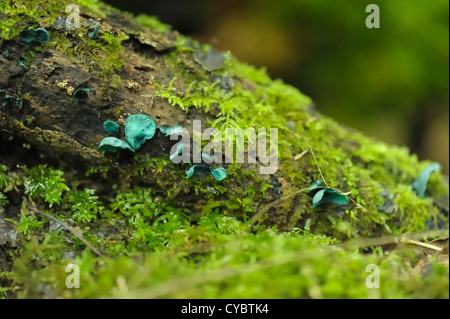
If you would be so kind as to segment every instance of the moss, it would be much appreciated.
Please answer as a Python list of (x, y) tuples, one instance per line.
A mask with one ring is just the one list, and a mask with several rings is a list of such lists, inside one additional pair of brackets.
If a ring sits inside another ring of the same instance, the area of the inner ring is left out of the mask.
[(90, 222), (92, 220), (97, 218), (97, 215), (102, 213), (104, 209), (102, 205), (98, 200), (98, 196), (95, 196), (95, 190), (91, 189), (85, 189), (81, 191), (71, 191), (69, 195), (69, 202), (73, 202), (72, 209), (73, 213), (74, 211), (73, 217), (75, 220), (80, 221)]
[(63, 175), (63, 171), (53, 170), (43, 165), (40, 165), (28, 171), (26, 171), (27, 177), (24, 182), (25, 190), (25, 194), (36, 197), (41, 197), (51, 206), (56, 203), (59, 204), (61, 199), (62, 192), (69, 190), (65, 184), (65, 180), (61, 176)]
[(163, 33), (168, 31), (171, 30), (171, 26), (163, 23), (156, 17), (155, 16), (151, 16), (144, 14), (140, 14), (135, 17), (137, 23), (151, 28), (158, 32), (162, 32)]
[[(191, 226), (182, 212), (173, 210), (161, 203), (154, 203), (148, 193), (136, 190), (118, 199), (135, 205), (122, 207), (123, 213), (129, 217), (130, 229), (134, 229), (126, 248), (118, 238), (106, 240), (97, 239), (97, 243), (103, 246), (105, 252), (119, 255), (113, 258), (107, 258), (101, 262), (88, 251), (81, 251), (73, 258), (54, 259), (60, 252), (62, 242), (56, 231), (47, 234), (43, 244), (37, 246), (33, 240), (25, 244), (23, 257), (16, 260), (14, 273), (10, 275), (16, 284), (23, 285), (18, 297), (40, 297), (39, 283), (45, 282), (50, 289), (43, 296), (70, 298), (196, 298), (401, 298), (448, 298), (448, 282), (441, 278), (448, 275), (449, 269), (432, 260), (433, 274), (426, 277), (410, 276), (406, 274), (407, 269), (398, 255), (375, 252), (364, 255), (330, 246), (332, 239), (297, 230), (289, 233), (280, 233), (275, 230), (260, 230), (255, 233), (247, 232), (244, 225), (233, 218), (217, 214), (211, 214), (202, 218), (196, 226)], [(83, 289), (67, 289), (64, 284), (67, 276), (65, 269), (69, 262), (79, 265)], [(379, 289), (367, 289), (364, 284), (367, 276), (365, 269), (370, 264), (378, 264), (384, 277)], [(146, 206), (154, 207), (156, 214), (161, 214), (162, 219), (157, 217), (153, 226), (145, 226), (145, 219), (156, 217), (150, 214)], [(126, 290), (120, 289), (118, 278), (128, 286)], [(29, 263), (25, 257), (34, 256), (35, 263)], [(150, 248), (157, 250), (151, 254), (142, 254)], [(26, 274), (33, 274), (33, 281), (28, 280)], [(42, 268), (49, 257), (53, 261)], [(132, 259), (127, 255), (133, 250)], [(93, 236), (90, 242), (96, 242)]]
[(106, 179), (110, 167), (106, 165), (100, 165), (96, 166), (92, 166), (88, 168), (85, 174), (86, 177), (88, 177), (94, 174), (98, 174), (104, 179)]
[(90, 12), (100, 17), (105, 18), (108, 13), (113, 9), (112, 7), (98, 0), (76, 0), (77, 4), (81, 7), (81, 11), (86, 9)]
[(182, 109), (186, 112), (188, 112), (190, 107), (194, 107), (207, 113), (214, 105), (218, 103), (227, 96), (216, 87), (216, 83), (210, 84), (205, 81), (193, 81), (188, 86), (185, 93), (181, 96), (179, 92), (175, 89), (173, 85), (177, 78), (172, 79), (167, 88), (164, 88), (155, 81), (155, 85), (157, 90), (154, 96), (166, 99), (171, 105), (180, 107)]
[(101, 32), (100, 40), (92, 39), (87, 36), (88, 32), (87, 27), (81, 27), (81, 30), (76, 34), (72, 45), (66, 41), (60, 38), (61, 41), (57, 41), (51, 44), (56, 48), (63, 50), (70, 50), (62, 53), (71, 54), (77, 60), (85, 65), (89, 65), (96, 78), (99, 82), (101, 90), (98, 94), (105, 98), (110, 99), (110, 95), (113, 88), (117, 87), (120, 82), (120, 77), (115, 72), (121, 69), (124, 64), (124, 52), (121, 42), (129, 38), (124, 34), (112, 34), (108, 32)]
[(36, 216), (27, 216), (26, 214), (22, 214), (19, 222), (13, 221), (15, 220), (5, 219), (12, 222), (16, 224), (17, 226), (17, 232), (23, 234), (26, 238), (30, 238), (29, 234), (33, 232), (37, 232), (42, 230), (43, 226), (44, 223), (42, 221), (38, 221), (36, 220)]
[[(448, 297), (448, 276), (448, 269), (436, 261), (431, 260), (433, 272), (427, 278), (407, 275), (408, 269), (401, 254), (379, 251), (363, 254), (332, 246), (336, 239), (311, 232), (312, 224), (310, 219), (303, 228), (285, 232), (250, 225), (243, 219), (223, 214), (235, 210), (253, 214), (252, 198), (260, 191), (260, 187), (247, 187), (241, 196), (222, 201), (219, 197), (228, 192), (227, 187), (216, 185), (201, 213), (196, 215), (187, 209), (178, 208), (166, 198), (151, 188), (135, 188), (122, 191), (111, 186), (114, 198), (100, 196), (92, 190), (77, 191), (78, 178), (73, 175), (69, 182), (61, 176), (61, 172), (48, 167), (24, 168), (12, 171), (0, 165), (0, 189), (7, 194), (15, 189), (13, 179), (20, 177), (21, 181), (40, 180), (44, 185), (57, 178), (52, 185), (63, 185), (68, 191), (61, 198), (59, 205), (45, 209), (46, 214), (65, 220), (71, 220), (71, 226), (83, 234), (83, 238), (106, 255), (101, 262), (67, 229), (55, 228), (51, 220), (42, 215), (34, 216), (25, 203), (18, 225), (20, 237), (20, 251), (9, 250), (14, 256), (13, 272), (8, 273), (10, 284), (1, 288), (6, 293), (28, 298), (44, 297), (81, 298), (119, 297), (208, 298), (317, 298), (444, 298)], [(364, 271), (369, 263), (379, 265), (383, 274), (383, 283), (376, 293), (364, 285), (367, 275)], [(83, 289), (66, 289), (65, 284), (67, 263), (74, 263), (80, 266)], [(55, 194), (55, 187), (47, 187), (38, 192), (30, 192), (31, 200), (41, 206), (39, 198), (49, 198)], [(115, 278), (123, 278), (128, 286), (127, 292), (119, 290)], [(167, 161), (153, 159), (153, 163), (164, 172)], [(238, 167), (230, 166), (230, 175), (238, 178)], [(39, 287), (43, 282), (49, 288), (43, 292)], [(134, 274), (147, 279), (137, 280)], [(172, 288), (171, 281), (176, 281), (177, 285)], [(150, 275), (142, 277), (142, 272)], [(147, 163), (147, 169), (153, 164)]]
[[(116, 73), (123, 65), (123, 49), (121, 42), (129, 38), (123, 34), (113, 34), (103, 31), (99, 41), (88, 38), (88, 29), (85, 23), (85, 18), (80, 17), (80, 28), (69, 32), (69, 36), (57, 31), (51, 31), (48, 46), (52, 47), (86, 65), (90, 65), (100, 84), (101, 90), (99, 94), (108, 99), (112, 88), (116, 88), (120, 82), (120, 78)], [(25, 29), (37, 26), (52, 28), (52, 24), (58, 16), (67, 16), (65, 9), (67, 5), (74, 3), (80, 6), (82, 10), (87, 10), (100, 17), (104, 17), (111, 8), (98, 1), (89, 0), (71, 1), (32, 1), (28, 0), (14, 1), (7, 0), (0, 5), (0, 11), (7, 17), (0, 20), (1, 37), (7, 40), (19, 35)], [(42, 52), (42, 47), (35, 47), (35, 51), (29, 50), (26, 57), (26, 65), (29, 66), (33, 61), (37, 53)]]
[[(23, 0), (13, 1), (7, 0), (0, 3), (0, 12), (7, 17), (0, 19), (0, 25), (1, 37), (7, 40), (19, 35), (22, 31), (28, 27), (33, 27), (41, 25), (48, 27), (55, 20), (58, 15), (65, 15), (65, 6), (72, 2), (66, 0), (62, 1), (58, 0), (43, 1)], [(27, 26), (26, 24), (32, 24)]]
[[(236, 83), (230, 91), (220, 89), (214, 81), (208, 79), (208, 74), (201, 71), (180, 67), (180, 58), (173, 53), (166, 63), (182, 80), (197, 79), (190, 82), (178, 82), (176, 77), (165, 88), (156, 82), (157, 91), (156, 96), (166, 99), (171, 104), (188, 112), (191, 106), (208, 114), (213, 113), (216, 119), (211, 120), (211, 126), (218, 128), (224, 133), (225, 129), (231, 127), (239, 127), (243, 129), (250, 127), (279, 128), (279, 156), (281, 163), (280, 175), (292, 186), (292, 194), (307, 187), (322, 174), (329, 186), (344, 193), (348, 193), (352, 203), (343, 209), (344, 216), (319, 218), (313, 222), (316, 231), (329, 233), (339, 237), (343, 235), (347, 236), (368, 235), (375, 233), (397, 233), (424, 230), (426, 221), (431, 218), (435, 220), (440, 213), (431, 200), (419, 200), (412, 190), (411, 183), (417, 177), (425, 163), (420, 164), (415, 156), (403, 147), (389, 146), (343, 128), (333, 121), (308, 111), (311, 100), (292, 87), (279, 80), (272, 81), (263, 69), (259, 70), (236, 61), (233, 57), (228, 56), (227, 67), (223, 72), (232, 76)], [(395, 199), (397, 210), (393, 213), (384, 212), (379, 209), (384, 203), (383, 192), (387, 188)], [(443, 178), (434, 176), (434, 186), (430, 184), (430, 189), (440, 189), (432, 196), (448, 195), (448, 187)], [(312, 214), (314, 210), (310, 207), (304, 207), (297, 210), (296, 216)], [(187, 42), (185, 39), (179, 48), (178, 53), (191, 54), (197, 49), (186, 50)], [(307, 150), (306, 154), (299, 162), (293, 161), (294, 156)], [(229, 212), (238, 206), (228, 203)], [(262, 221), (268, 217), (261, 216)]]
[(73, 44), (69, 37), (68, 37), (61, 33), (56, 31), (52, 32), (51, 32), (49, 44), (48, 42), (47, 46), (52, 47), (68, 56), (72, 59), (73, 59)]

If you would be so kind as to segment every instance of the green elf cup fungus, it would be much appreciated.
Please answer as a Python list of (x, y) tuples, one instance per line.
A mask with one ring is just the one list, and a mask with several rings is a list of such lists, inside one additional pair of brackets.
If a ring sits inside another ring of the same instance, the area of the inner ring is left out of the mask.
[(98, 150), (106, 152), (115, 152), (119, 150), (128, 150), (132, 152), (135, 150), (131, 148), (129, 144), (124, 141), (121, 140), (114, 137), (105, 137), (100, 143)]
[(205, 153), (203, 153), (202, 151), (201, 156), (205, 163), (209, 164), (213, 162), (213, 160), (209, 154)]
[(227, 175), (227, 172), (225, 168), (218, 168), (216, 169), (211, 169), (211, 173), (217, 181), (221, 181), (225, 179)]
[(83, 98), (87, 97), (87, 92), (93, 91), (91, 89), (87, 88), (81, 88), (76, 90), (75, 90), (72, 95), (72, 99), (70, 100), (76, 99), (74, 98), (80, 99), (78, 98)]
[(151, 139), (155, 135), (156, 129), (156, 125), (153, 119), (147, 115), (139, 114), (135, 114), (128, 117), (126, 121), (125, 130), (125, 135), (126, 141), (130, 144), (132, 148), (136, 150), (140, 148), (145, 142), (147, 140)]
[(332, 202), (336, 204), (342, 205), (346, 205), (350, 202), (346, 195), (344, 195), (335, 190), (329, 189), (330, 188), (326, 188), (320, 190), (314, 195), (312, 208), (315, 208), (320, 205), (327, 202)]
[(226, 169), (224, 168), (213, 169), (210, 165), (201, 164), (198, 164), (194, 165), (189, 169), (185, 171), (188, 179), (194, 176), (199, 175), (207, 175), (211, 174), (218, 181), (220, 181), (226, 178), (227, 174)]
[(99, 24), (96, 24), (93, 31), (88, 34), (88, 36), (90, 39), (94, 39), (97, 38), (98, 34), (99, 26)]
[(311, 185), (311, 189), (306, 192), (309, 193), (318, 189), (319, 189), (314, 195), (312, 208), (315, 208), (320, 205), (324, 203), (330, 202), (341, 205), (347, 205), (350, 201), (347, 196), (333, 189), (329, 188), (320, 188), (324, 181), (316, 181)]
[(18, 58), (18, 64), (23, 67), (26, 68), (25, 59), (25, 58), (21, 56), (21, 57)]
[(119, 131), (119, 126), (117, 123), (108, 120), (103, 122), (103, 127), (106, 132), (110, 134), (117, 134)]
[(33, 29), (22, 31), (20, 34), (21, 40), (27, 43), (32, 43), (30, 42), (36, 41), (42, 44), (48, 43), (49, 39), (49, 35), (47, 30), (43, 28), (35, 28), (37, 29)]
[(169, 159), (172, 160), (176, 157), (179, 156), (181, 156), (183, 152), (184, 147), (183, 144), (178, 144), (177, 147), (176, 151), (172, 154), (170, 155)]
[(47, 30), (43, 28), (38, 28), (33, 30), (37, 33), (36, 34), (35, 38), (39, 43), (43, 44), (47, 43), (49, 40), (49, 35)]
[(199, 175), (204, 175), (211, 174), (211, 168), (209, 165), (199, 164), (195, 164), (197, 165), (193, 165), (192, 167), (185, 171), (188, 179), (194, 176)]
[(22, 99), (13, 96), (7, 95), (5, 95), (4, 98), (4, 100), (2, 104), (2, 107), (5, 107), (9, 102), (13, 102), (18, 105), (20, 109), (22, 109), (23, 103)]
[(316, 189), (322, 185), (323, 183), (323, 181), (317, 180), (316, 181), (312, 183), (310, 187), (312, 188), (306, 192), (308, 193)]
[(157, 127), (164, 135), (166, 137), (170, 136), (172, 134), (182, 134), (183, 132), (183, 130), (181, 126), (177, 125), (178, 126), (172, 126), (165, 125)]
[(20, 33), (20, 36), (21, 40), (27, 43), (30, 43), (34, 41), (35, 39), (35, 31), (31, 30), (25, 30)]
[(413, 189), (417, 192), (419, 198), (424, 198), (427, 187), (428, 181), (431, 174), (432, 173), (439, 170), (441, 166), (437, 163), (433, 163), (421, 171), (421, 172), (419, 176), (412, 184)]

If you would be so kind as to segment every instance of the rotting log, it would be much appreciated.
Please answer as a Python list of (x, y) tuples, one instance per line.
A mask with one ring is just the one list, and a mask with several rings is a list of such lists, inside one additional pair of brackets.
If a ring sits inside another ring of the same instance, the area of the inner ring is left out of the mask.
[[(428, 163), (419, 161), (405, 149), (383, 144), (337, 124), (331, 120), (316, 113), (303, 95), (295, 89), (278, 81), (270, 80), (265, 73), (238, 62), (232, 56), (216, 52), (180, 35), (175, 31), (163, 31), (159, 25), (150, 27), (136, 21), (132, 16), (99, 3), (88, 7), (81, 6), (80, 27), (70, 30), (64, 27), (65, 7), (71, 2), (43, 0), (39, 1), (5, 1), (1, 6), (0, 73), (0, 164), (9, 166), (46, 164), (74, 171), (81, 176), (92, 167), (104, 172), (84, 177), (84, 184), (96, 189), (99, 196), (108, 196), (114, 183), (124, 189), (135, 186), (152, 187), (176, 206), (190, 209), (194, 215), (205, 209), (218, 209), (223, 213), (284, 230), (301, 227), (310, 219), (311, 230), (343, 238), (358, 235), (374, 236), (435, 228), (448, 219), (448, 187), (442, 175), (436, 173), (430, 180), (426, 200), (419, 199), (410, 185)], [(130, 114), (147, 114), (160, 125), (180, 125), (192, 132), (193, 120), (201, 120), (205, 127), (218, 119), (229, 120), (245, 129), (249, 123), (255, 127), (277, 127), (280, 131), (279, 169), (274, 175), (259, 175), (255, 164), (227, 165), (230, 175), (223, 183), (200, 177), (188, 182), (183, 173), (190, 165), (168, 163), (161, 169), (150, 159), (166, 158), (174, 142), (159, 133), (135, 154), (125, 152), (103, 153), (96, 149), (106, 135), (102, 125), (104, 120), (113, 120), (121, 126), (121, 139), (126, 119)], [(312, 209), (312, 196), (305, 191), (314, 181), (323, 179), (332, 188), (349, 195), (350, 201), (347, 205), (325, 204)], [(49, 31), (48, 43), (25, 42), (19, 32), (39, 27)], [(20, 198), (11, 209), (10, 217), (18, 214)], [(74, 96), (75, 90), (89, 88), (87, 94)], [(98, 24), (99, 35), (90, 37), (94, 24)], [(217, 187), (226, 187), (225, 191), (217, 192)], [(205, 100), (197, 100), (203, 93)]]

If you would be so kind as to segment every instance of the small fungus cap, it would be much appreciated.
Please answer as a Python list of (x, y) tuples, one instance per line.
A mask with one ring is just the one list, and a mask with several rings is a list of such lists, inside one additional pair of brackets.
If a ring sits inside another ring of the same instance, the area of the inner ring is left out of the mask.
[(38, 29), (34, 29), (35, 33), (36, 33), (35, 38), (37, 41), (43, 44), (47, 43), (49, 40), (49, 35), (47, 30), (43, 28), (36, 28)]
[(125, 135), (126, 141), (130, 144), (132, 148), (136, 150), (140, 148), (145, 142), (147, 140), (151, 139), (155, 135), (156, 129), (156, 124), (152, 118), (146, 115), (140, 114), (135, 114), (129, 116), (126, 121), (125, 130)]
[(32, 43), (30, 42), (36, 41), (42, 44), (48, 43), (49, 39), (49, 35), (47, 30), (43, 28), (35, 28), (37, 29), (33, 29), (22, 31), (20, 34), (21, 40), (27, 43)]
[(208, 165), (201, 164), (197, 164), (195, 165), (194, 165), (187, 170), (184, 172), (186, 172), (186, 176), (188, 179), (194, 176), (198, 175), (211, 174), (211, 167)]
[(421, 172), (418, 178), (414, 181), (412, 185), (414, 190), (416, 191), (419, 197), (420, 198), (424, 198), (427, 187), (428, 181), (431, 174), (432, 173), (436, 171), (439, 171), (440, 167), (441, 166), (437, 163), (432, 163), (424, 169)]
[(98, 150), (106, 152), (115, 152), (119, 150), (124, 150), (126, 149), (132, 152), (134, 152), (134, 148), (133, 150), (128, 143), (117, 138), (113, 137), (105, 137), (101, 142), (98, 148)]
[(76, 90), (72, 93), (72, 100), (76, 98), (79, 99), (88, 97), (87, 96), (87, 92), (91, 92), (92, 90), (89, 88), (80, 88)]
[(103, 122), (103, 127), (106, 132), (110, 134), (117, 134), (119, 131), (119, 126), (117, 123), (108, 120)]
[(97, 38), (98, 34), (99, 26), (98, 23), (96, 26), (95, 24), (94, 30), (88, 34), (88, 37), (92, 39), (93, 39)]
[(172, 134), (183, 134), (183, 129), (181, 126), (177, 125), (178, 126), (172, 126), (165, 125), (157, 127), (166, 137), (170, 136)]
[(212, 169), (211, 172), (214, 177), (217, 181), (220, 181), (225, 179), (227, 175), (227, 172), (225, 168), (219, 168), (215, 169)]
[(221, 168), (213, 169), (210, 165), (204, 164), (196, 164), (191, 167), (187, 170), (185, 172), (188, 179), (194, 176), (199, 175), (213, 175), (214, 178), (218, 181), (220, 181), (226, 178), (227, 174), (227, 172), (225, 168)]

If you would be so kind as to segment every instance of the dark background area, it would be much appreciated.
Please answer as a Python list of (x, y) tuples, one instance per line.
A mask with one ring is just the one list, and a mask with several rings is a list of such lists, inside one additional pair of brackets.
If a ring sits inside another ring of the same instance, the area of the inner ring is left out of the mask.
[[(169, 0), (159, 1), (129, 0), (125, 1), (109, 0), (105, 2), (128, 12), (155, 15), (181, 33), (213, 45), (221, 50), (229, 51), (241, 60), (256, 66), (265, 66), (272, 78), (281, 78), (286, 82), (295, 86), (313, 99), (319, 111), (346, 125), (360, 130), (369, 135), (392, 144), (406, 145), (422, 159), (429, 159), (441, 163), (445, 173), (449, 172), (449, 15), (449, 4), (447, 0), (406, 0), (366, 2), (357, 0), (336, 1), (332, 0)], [(380, 29), (368, 29), (365, 25), (367, 14), (364, 9), (371, 3), (376, 3), (380, 9)]]

